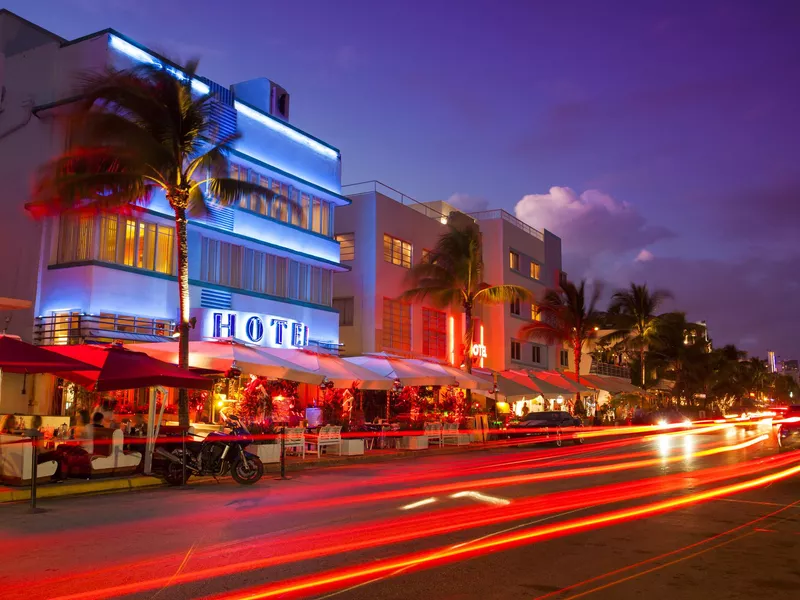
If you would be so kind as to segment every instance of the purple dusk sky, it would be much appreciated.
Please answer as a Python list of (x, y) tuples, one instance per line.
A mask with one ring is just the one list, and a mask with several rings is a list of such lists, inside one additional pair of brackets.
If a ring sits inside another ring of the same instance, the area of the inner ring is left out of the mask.
[(604, 280), (609, 290), (633, 280), (673, 291), (674, 305), (696, 320), (706, 319), (716, 344), (733, 343), (759, 356), (774, 348), (782, 358), (800, 357), (797, 303), (800, 292), (800, 207), (800, 3), (796, 0), (668, 0), (649, 2), (622, 0), (555, 2), (544, 0), (305, 1), (6, 0), (8, 9), (69, 39), (109, 27), (178, 59), (200, 56), (202, 72), (223, 85), (265, 75), (291, 92), (293, 123), (342, 149), (344, 184), (376, 178), (420, 200), (448, 199), (464, 208), (501, 207), (562, 237), (568, 275)]

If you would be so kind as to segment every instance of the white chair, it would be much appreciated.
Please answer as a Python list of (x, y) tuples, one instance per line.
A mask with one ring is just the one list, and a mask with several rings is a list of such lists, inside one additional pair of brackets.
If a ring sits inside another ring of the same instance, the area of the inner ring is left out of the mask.
[(341, 456), (342, 447), (341, 426), (324, 426), (320, 428), (318, 435), (308, 435), (307, 443), (311, 446), (315, 445), (318, 457), (321, 457), (321, 452), (323, 447), (332, 446), (337, 446), (339, 456)]
[(429, 422), (424, 424), (423, 435), (427, 438), (430, 447), (435, 441), (440, 448), (443, 444), (443, 437), (442, 424), (439, 422)]
[[(32, 439), (21, 436), (2, 434), (0, 438), (0, 480), (17, 485), (30, 483), (33, 455)], [(39, 463), (36, 468), (37, 481), (46, 480), (54, 475), (59, 465), (55, 460)]]
[(305, 456), (306, 443), (304, 430), (301, 426), (300, 428), (285, 428), (284, 441), (285, 450), (288, 451), (292, 449), (296, 452), (299, 452), (303, 459)]
[(442, 444), (444, 445), (448, 444), (459, 445), (459, 432), (458, 434), (459, 425), (456, 423), (445, 423), (443, 427), (442, 434)]

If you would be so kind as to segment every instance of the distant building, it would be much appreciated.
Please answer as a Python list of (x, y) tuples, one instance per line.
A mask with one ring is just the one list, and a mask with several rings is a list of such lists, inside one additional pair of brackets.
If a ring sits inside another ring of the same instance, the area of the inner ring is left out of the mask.
[[(406, 356), (425, 356), (459, 365), (462, 359), (463, 315), (458, 307), (438, 308), (429, 301), (419, 304), (406, 304), (397, 299), (408, 286), (407, 276), (410, 268), (434, 248), (440, 236), (447, 231), (448, 219), (468, 218), (477, 223), (482, 234), (486, 282), (493, 285), (514, 284), (528, 288), (538, 297), (557, 282), (561, 267), (561, 240), (550, 232), (536, 230), (501, 209), (465, 215), (445, 202), (419, 202), (381, 183), (373, 181), (342, 188), (352, 204), (337, 211), (336, 238), (341, 245), (342, 263), (351, 267), (351, 271), (334, 276), (334, 307), (340, 311), (340, 338), (348, 355), (383, 351)], [(518, 302), (475, 310), (475, 346), (473, 350), (480, 366), (498, 370), (513, 368), (558, 368), (560, 357), (557, 348), (526, 341), (518, 334), (521, 328), (540, 316), (532, 303)]]

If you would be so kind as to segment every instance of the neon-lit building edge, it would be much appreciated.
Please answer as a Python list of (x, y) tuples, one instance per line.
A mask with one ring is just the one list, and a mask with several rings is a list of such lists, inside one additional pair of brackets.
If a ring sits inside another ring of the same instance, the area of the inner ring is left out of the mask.
[[(76, 74), (87, 71), (146, 63), (162, 66), (180, 80), (186, 77), (178, 66), (112, 29), (68, 41), (5, 10), (0, 12), (0, 82), (4, 93), (0, 113), (0, 171), (4, 185), (0, 231), (0, 296), (31, 300), (31, 308), (3, 314), (8, 332), (37, 343), (65, 343), (89, 340), (155, 341), (171, 338), (178, 313), (174, 219), (165, 198), (156, 196), (146, 209), (129, 214), (68, 217), (35, 221), (24, 211), (38, 167), (62, 151), (65, 140), (54, 118), (76, 99)], [(214, 116), (223, 134), (237, 130), (243, 133), (231, 158), (233, 176), (256, 181), (293, 200), (305, 210), (293, 212), (291, 203), (244, 201), (241, 206), (212, 208), (207, 217), (189, 223), (190, 306), (197, 323), (192, 339), (229, 335), (268, 346), (333, 349), (339, 346), (338, 316), (332, 305), (333, 274), (348, 269), (339, 263), (339, 244), (334, 238), (334, 211), (351, 202), (341, 194), (341, 156), (339, 150), (289, 124), (289, 94), (267, 78), (224, 86), (199, 76), (190, 83), (195, 93), (214, 95)], [(11, 376), (4, 378), (0, 412), (31, 412), (37, 399), (20, 395), (19, 386)]]

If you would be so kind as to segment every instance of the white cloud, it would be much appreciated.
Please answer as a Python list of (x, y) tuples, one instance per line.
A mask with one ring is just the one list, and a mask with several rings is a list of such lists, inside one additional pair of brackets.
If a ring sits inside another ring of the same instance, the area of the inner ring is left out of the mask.
[(653, 253), (646, 249), (642, 249), (636, 257), (635, 260), (637, 262), (644, 262), (653, 261), (654, 257)]
[(601, 254), (619, 254), (643, 248), (657, 241), (674, 236), (671, 231), (661, 226), (648, 224), (645, 218), (629, 203), (617, 200), (611, 196), (598, 190), (588, 190), (579, 194), (570, 188), (554, 186), (545, 194), (530, 194), (523, 197), (515, 207), (516, 216), (536, 229), (547, 229), (562, 238), (564, 252), (591, 259)]

